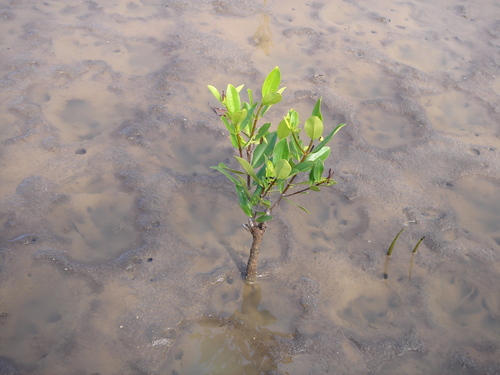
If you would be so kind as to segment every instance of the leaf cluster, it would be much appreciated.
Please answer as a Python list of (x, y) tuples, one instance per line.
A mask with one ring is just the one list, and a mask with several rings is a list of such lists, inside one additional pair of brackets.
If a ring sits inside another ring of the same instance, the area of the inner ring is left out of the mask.
[[(272, 210), (280, 201), (296, 194), (312, 191), (320, 191), (320, 186), (329, 186), (336, 183), (333, 179), (331, 170), (324, 176), (324, 163), (331, 153), (328, 144), (332, 138), (345, 124), (340, 124), (323, 137), (324, 126), (321, 110), (321, 97), (317, 102), (310, 116), (301, 128), (298, 112), (291, 108), (277, 126), (277, 130), (271, 131), (271, 123), (258, 124), (259, 122), (273, 105), (278, 104), (282, 99), (282, 94), (285, 88), (280, 88), (281, 74), (279, 67), (275, 67), (268, 75), (262, 84), (260, 101), (255, 101), (252, 89), (247, 89), (248, 102), (241, 100), (241, 92), (243, 85), (236, 87), (230, 84), (221, 94), (214, 86), (208, 85), (208, 88), (217, 100), (223, 105), (221, 119), (229, 132), (231, 142), (237, 153), (235, 157), (241, 169), (233, 169), (222, 163), (217, 166), (212, 167), (225, 175), (234, 185), (241, 208), (246, 215), (257, 222), (264, 222), (272, 219)], [(301, 175), (309, 177), (297, 179)], [(306, 137), (301, 138), (304, 132)], [(299, 207), (307, 212), (305, 208)]]

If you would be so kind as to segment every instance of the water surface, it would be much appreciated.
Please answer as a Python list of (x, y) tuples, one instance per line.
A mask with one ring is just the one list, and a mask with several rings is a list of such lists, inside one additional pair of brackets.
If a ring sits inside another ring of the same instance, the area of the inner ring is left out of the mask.
[[(11, 1), (0, 6), (0, 374), (183, 374), (326, 374), (496, 374), (500, 372), (500, 262), (500, 130), (499, 126), (500, 84), (500, 2), (412, 1), (225, 1), (20, 1)], [(256, 89), (273, 67), (279, 64), (286, 89), (283, 102), (268, 113), (275, 122), (290, 108), (298, 109), (303, 120), (319, 97), (323, 97), (326, 130), (347, 123), (333, 142), (333, 158), (329, 163), (339, 184), (321, 192), (298, 197), (296, 202), (308, 208), (310, 216), (290, 205), (281, 206), (267, 231), (260, 260), (261, 278), (255, 287), (244, 286), (241, 277), (251, 239), (240, 224), (246, 222), (229, 183), (209, 167), (220, 162), (234, 163), (226, 130), (207, 103), (215, 104), (205, 85), (243, 84)], [(387, 279), (383, 277), (387, 248), (398, 231), (405, 228), (387, 265)], [(415, 243), (425, 236), (416, 254), (412, 255)]]

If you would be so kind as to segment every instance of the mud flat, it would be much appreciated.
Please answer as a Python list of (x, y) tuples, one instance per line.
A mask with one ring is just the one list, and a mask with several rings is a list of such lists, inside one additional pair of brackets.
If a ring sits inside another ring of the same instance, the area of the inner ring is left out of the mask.
[[(209, 374), (394, 374), (498, 374), (500, 370), (500, 199), (500, 26), (498, 1), (463, 2), (385, 1), (304, 2), (294, 1), (187, 1), (32, 2), (22, 0), (0, 5), (0, 374)], [(244, 221), (229, 184), (209, 167), (232, 159), (226, 132), (206, 103), (212, 100), (205, 84), (223, 87), (228, 83), (257, 87), (269, 70), (279, 64), (286, 88), (284, 103), (270, 114), (276, 119), (292, 106), (305, 116), (319, 96), (323, 97), (326, 128), (347, 122), (335, 141), (331, 166), (339, 184), (318, 194), (299, 198), (311, 215), (284, 205), (268, 229), (260, 259), (262, 276), (255, 287), (244, 286), (241, 277), (251, 239), (240, 225)], [(400, 228), (405, 227), (390, 261), (387, 280), (383, 276), (386, 249)], [(426, 236), (412, 260), (411, 250), (421, 237)]]

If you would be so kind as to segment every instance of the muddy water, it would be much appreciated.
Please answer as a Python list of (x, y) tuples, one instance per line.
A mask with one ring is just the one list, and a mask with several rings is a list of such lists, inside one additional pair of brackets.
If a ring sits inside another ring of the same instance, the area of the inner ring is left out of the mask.
[[(12, 0), (0, 6), (0, 223), (0, 374), (56, 374), (60, 373), (111, 374), (326, 374), (378, 373), (419, 374), (495, 374), (500, 372), (500, 224), (500, 116), (499, 1), (376, 1), (315, 2), (283, 1), (139, 1), (73, 2)], [(318, 97), (324, 97), (324, 115), (328, 129), (343, 121), (348, 124), (333, 142), (332, 168), (339, 184), (318, 194), (298, 197), (297, 202), (312, 211), (309, 216), (289, 205), (281, 207), (264, 238), (259, 285), (247, 287), (240, 281), (251, 239), (239, 224), (245, 220), (228, 183), (208, 167), (232, 159), (226, 133), (207, 103), (212, 101), (205, 84), (223, 87), (228, 83), (257, 87), (267, 72), (279, 64), (286, 88), (284, 103), (269, 113), (276, 120), (292, 106), (306, 115)], [(383, 278), (386, 250), (400, 228), (406, 227), (387, 265), (387, 279)], [(413, 258), (413, 246), (426, 236)]]

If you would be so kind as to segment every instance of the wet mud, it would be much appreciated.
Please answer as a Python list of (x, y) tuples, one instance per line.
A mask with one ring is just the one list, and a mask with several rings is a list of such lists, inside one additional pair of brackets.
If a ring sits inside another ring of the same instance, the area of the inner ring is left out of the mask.
[[(500, 370), (500, 199), (500, 43), (499, 2), (353, 1), (336, 2), (262, 1), (150, 1), (68, 2), (11, 0), (0, 5), (0, 374), (262, 374), (498, 374)], [(290, 205), (279, 207), (262, 243), (259, 284), (247, 287), (241, 279), (251, 238), (241, 225), (245, 221), (229, 182), (208, 167), (221, 163), (234, 164), (226, 131), (207, 103), (214, 105), (206, 84), (222, 87), (229, 83), (257, 88), (267, 73), (279, 64), (286, 89), (283, 102), (268, 114), (275, 122), (291, 107), (305, 118), (319, 96), (323, 98), (326, 129), (347, 122), (333, 143), (333, 158), (329, 163), (338, 184), (319, 193), (297, 197), (297, 203), (308, 208), (310, 216)], [(387, 266), (387, 278), (383, 277), (387, 249), (397, 232), (405, 226)], [(414, 245), (425, 236), (414, 256)]]

